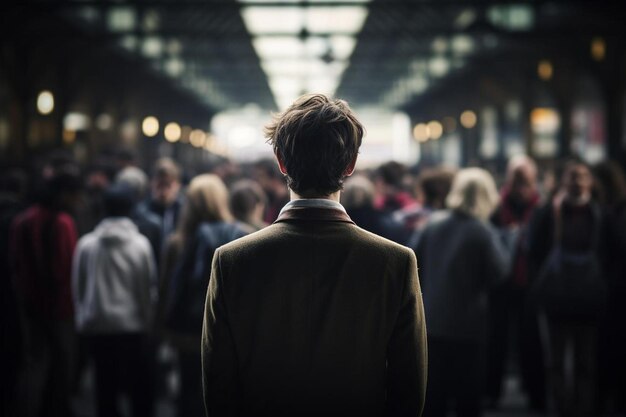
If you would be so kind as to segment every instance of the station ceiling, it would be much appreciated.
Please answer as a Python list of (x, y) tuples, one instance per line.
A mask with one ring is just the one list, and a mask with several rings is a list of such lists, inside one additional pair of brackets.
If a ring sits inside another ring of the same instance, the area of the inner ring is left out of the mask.
[(566, 49), (574, 38), (592, 39), (605, 36), (624, 38), (626, 19), (617, 2), (569, 0), (506, 1), (478, 0), (357, 0), (323, 1), (273, 0), (44, 0), (9, 3), (7, 17), (26, 21), (40, 19), (53, 15), (68, 22), (155, 72), (162, 74), (170, 82), (192, 94), (212, 110), (236, 108), (253, 103), (264, 109), (282, 108), (299, 94), (316, 91), (330, 93), (346, 99), (355, 105), (395, 108), (405, 107), (454, 78), (474, 72), (489, 59), (497, 61), (500, 56), (525, 55), (546, 45)]

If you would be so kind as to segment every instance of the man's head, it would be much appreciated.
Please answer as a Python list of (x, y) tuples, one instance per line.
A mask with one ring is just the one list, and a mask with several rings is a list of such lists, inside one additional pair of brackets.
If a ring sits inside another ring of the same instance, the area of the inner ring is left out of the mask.
[(506, 173), (506, 185), (513, 199), (520, 202), (527, 202), (533, 199), (537, 194), (537, 168), (535, 162), (529, 157), (525, 155), (516, 155), (509, 160)]
[(133, 190), (125, 184), (116, 183), (107, 188), (104, 192), (103, 200), (105, 215), (108, 217), (128, 217), (132, 211), (135, 202)]
[(162, 158), (156, 161), (153, 173), (152, 184), (152, 196), (154, 200), (163, 206), (167, 207), (174, 203), (178, 196), (181, 185), (181, 175), (179, 166), (170, 158)]
[(561, 180), (562, 186), (568, 200), (576, 204), (585, 203), (591, 198), (593, 185), (593, 178), (590, 167), (580, 159), (572, 158), (565, 163)]
[(342, 100), (332, 100), (323, 95), (316, 94), (302, 96), (284, 112), (278, 115), (266, 128), (266, 135), (278, 160), (282, 173), (286, 175), (289, 188), (302, 197), (318, 197), (327, 196), (341, 189), (345, 178), (353, 172), (364, 131), (363, 127), (352, 112), (347, 103)]

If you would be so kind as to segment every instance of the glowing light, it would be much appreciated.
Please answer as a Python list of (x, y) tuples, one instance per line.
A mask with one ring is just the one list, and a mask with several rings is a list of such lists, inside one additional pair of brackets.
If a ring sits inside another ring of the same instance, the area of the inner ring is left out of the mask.
[(594, 60), (599, 61), (604, 60), (606, 53), (606, 44), (603, 38), (597, 37), (592, 40), (591, 45), (591, 55)]
[(205, 132), (199, 129), (194, 129), (196, 130), (191, 131), (189, 138), (190, 143), (195, 147), (199, 148), (205, 146), (206, 136)]
[(534, 108), (530, 114), (531, 126), (533, 131), (538, 134), (553, 134), (557, 132), (560, 126), (560, 117), (558, 112), (552, 108)]
[(430, 139), (436, 140), (440, 138), (442, 136), (443, 132), (443, 127), (441, 123), (437, 121), (432, 121), (427, 124)]
[(159, 130), (159, 123), (157, 118), (153, 116), (147, 116), (143, 121), (142, 126), (142, 130), (145, 136), (152, 137), (156, 136)]
[(470, 110), (466, 110), (461, 114), (460, 118), (460, 122), (462, 126), (468, 129), (469, 129), (473, 128), (476, 124), (477, 122), (477, 118), (476, 113)]
[(547, 60), (543, 60), (539, 62), (538, 66), (537, 71), (539, 78), (545, 81), (547, 81), (551, 79), (553, 75), (553, 67), (551, 62)]
[(428, 141), (430, 137), (430, 131), (429, 127), (425, 124), (424, 123), (420, 123), (415, 126), (413, 131), (413, 135), (416, 140), (421, 143), (424, 143)]
[(164, 136), (167, 141), (172, 143), (176, 142), (180, 140), (182, 131), (180, 125), (174, 122), (170, 122), (165, 126), (164, 131)]
[(105, 114), (100, 114), (96, 119), (95, 123), (97, 128), (101, 130), (108, 130), (112, 128), (113, 124), (113, 118), (109, 114), (103, 113)]
[(63, 124), (64, 128), (70, 131), (79, 131), (88, 129), (90, 125), (90, 119), (88, 115), (82, 113), (74, 112), (70, 112), (65, 116), (63, 120)]
[(45, 90), (40, 92), (37, 98), (37, 108), (40, 114), (45, 115), (50, 114), (54, 109), (54, 95), (49, 91)]

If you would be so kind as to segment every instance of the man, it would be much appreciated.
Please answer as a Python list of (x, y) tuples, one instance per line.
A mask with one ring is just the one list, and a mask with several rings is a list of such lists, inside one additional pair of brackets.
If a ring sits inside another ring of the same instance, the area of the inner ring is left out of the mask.
[(81, 185), (80, 177), (72, 170), (58, 169), (45, 180), (38, 201), (19, 214), (12, 222), (9, 252), (18, 304), (22, 314), (23, 352), (18, 388), (18, 415), (33, 416), (46, 411), (47, 415), (60, 416), (71, 416), (71, 398), (75, 345), (73, 322), (74, 314), (70, 286), (72, 258), (77, 239), (76, 226), (71, 214), (77, 206), (80, 197)]
[(106, 190), (103, 197), (105, 217), (92, 232), (82, 237), (78, 243), (74, 259), (72, 277), (74, 301), (76, 312), (76, 327), (85, 337), (89, 351), (94, 362), (96, 375), (97, 409), (99, 417), (119, 415), (117, 396), (119, 389), (128, 383), (133, 416), (149, 417), (152, 413), (152, 404), (150, 377), (151, 362), (148, 350), (148, 339), (154, 313), (154, 297), (156, 293), (156, 269), (150, 244), (129, 217), (135, 203), (133, 190), (117, 183)]
[(281, 209), (285, 204), (289, 202), (289, 191), (285, 183), (285, 180), (281, 174), (275, 162), (269, 158), (265, 158), (256, 162), (253, 169), (254, 178), (259, 184), (267, 196), (267, 203), (264, 214), (263, 221), (267, 223), (271, 223), (276, 220)]
[(364, 129), (344, 101), (331, 100), (321, 94), (302, 97), (265, 129), (281, 171), (287, 178), (291, 199), (274, 223), (262, 230), (223, 246), (215, 252), (206, 304), (202, 342), (204, 395), (208, 415), (277, 416), (325, 415), (376, 416), (388, 415), (419, 416), (423, 407), (426, 381), (426, 330), (415, 256), (411, 250), (359, 228), (352, 222), (338, 201), (344, 179), (353, 172)]
[(160, 217), (162, 231), (161, 238), (164, 243), (168, 236), (173, 233), (176, 227), (183, 202), (181, 192), (182, 185), (180, 168), (176, 162), (170, 158), (161, 158), (155, 162), (151, 184), (151, 196), (144, 209)]
[[(526, 155), (520, 154), (513, 157), (508, 161), (505, 180), (501, 192), (500, 205), (491, 217), (491, 222), (509, 243), (512, 253), (510, 268), (505, 281), (492, 289), (489, 295), (490, 333), (489, 337), (486, 387), (488, 399), (491, 406), (498, 407), (501, 397), (508, 358), (517, 357), (523, 389), (528, 395), (531, 408), (538, 410), (545, 408), (545, 381), (538, 327), (534, 313), (528, 307), (527, 298), (529, 286), (528, 267), (528, 224), (532, 214), (540, 202), (540, 196), (538, 191), (537, 168), (533, 159)], [(519, 349), (513, 354), (509, 352), (510, 348)]]

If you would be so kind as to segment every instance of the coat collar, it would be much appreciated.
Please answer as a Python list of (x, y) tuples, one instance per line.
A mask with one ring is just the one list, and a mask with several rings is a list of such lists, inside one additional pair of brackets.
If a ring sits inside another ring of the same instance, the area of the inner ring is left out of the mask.
[(282, 211), (277, 219), (274, 223), (293, 221), (318, 221), (341, 222), (355, 224), (345, 211), (333, 208), (309, 207), (291, 207)]

